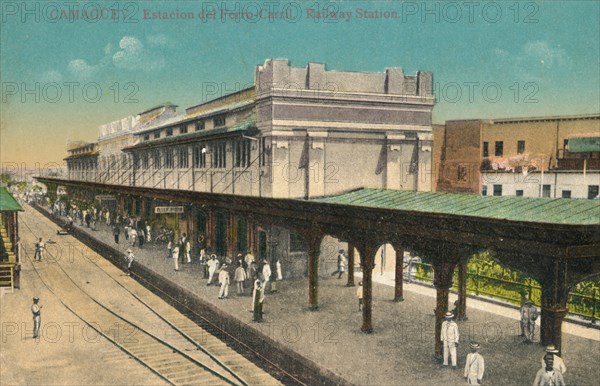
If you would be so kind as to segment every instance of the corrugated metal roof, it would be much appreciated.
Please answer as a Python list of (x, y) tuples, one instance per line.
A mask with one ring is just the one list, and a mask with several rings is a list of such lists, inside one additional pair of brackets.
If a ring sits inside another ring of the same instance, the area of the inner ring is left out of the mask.
[(588, 200), (580, 199), (509, 197), (481, 196), (451, 193), (438, 193), (403, 191), (379, 189), (362, 189), (334, 196), (311, 199), (316, 202), (373, 208), (420, 212), (426, 213), (465, 216), (523, 222), (532, 222), (577, 225), (600, 225), (600, 200)]
[(5, 187), (0, 187), (0, 211), (22, 211), (22, 207), (20, 205), (8, 191)]

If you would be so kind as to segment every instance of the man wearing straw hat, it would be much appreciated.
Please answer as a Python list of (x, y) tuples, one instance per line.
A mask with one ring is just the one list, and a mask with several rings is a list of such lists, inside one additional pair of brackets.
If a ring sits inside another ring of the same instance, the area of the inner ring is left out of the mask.
[(566, 366), (564, 362), (560, 356), (558, 356), (559, 350), (554, 347), (556, 346), (552, 345), (548, 345), (545, 350), (546, 354), (542, 357), (541, 361), (542, 367), (543, 369), (546, 365), (544, 359), (544, 357), (548, 354), (554, 355), (553, 356), (553, 365), (554, 369), (559, 371), (564, 375), (566, 372)]
[(471, 342), (470, 345), (471, 353), (467, 354), (466, 360), (464, 374), (465, 379), (467, 380), (467, 384), (472, 385), (477, 385), (482, 383), (482, 379), (484, 374), (485, 367), (483, 358), (478, 352), (480, 345), (476, 342)]
[(448, 367), (448, 357), (450, 356), (451, 361), (453, 369), (456, 369), (457, 364), (457, 360), (456, 347), (459, 342), (459, 334), (458, 327), (456, 323), (453, 319), (454, 316), (452, 312), (447, 312), (444, 316), (445, 320), (442, 324), (441, 329), (441, 340), (443, 343), (443, 367)]
[(544, 357), (545, 366), (537, 371), (536, 377), (533, 383), (533, 386), (565, 386), (564, 377), (563, 379), (562, 373), (554, 368), (553, 361), (554, 357), (553, 354), (548, 353)]

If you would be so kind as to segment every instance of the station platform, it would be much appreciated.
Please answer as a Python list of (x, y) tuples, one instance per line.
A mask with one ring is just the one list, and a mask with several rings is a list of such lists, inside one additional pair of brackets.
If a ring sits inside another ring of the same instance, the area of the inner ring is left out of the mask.
[[(252, 322), (250, 289), (242, 296), (236, 296), (235, 285), (230, 286), (229, 299), (218, 299), (219, 286), (207, 286), (199, 263), (181, 264), (179, 272), (174, 270), (173, 260), (169, 258), (165, 244), (149, 243), (142, 248), (134, 247), (135, 264), (150, 270), (194, 294), (198, 300), (218, 309), (223, 313), (256, 332), (263, 339), (291, 351), (352, 384), (363, 385), (465, 385), (463, 373), (469, 341), (476, 340), (482, 345), (480, 352), (485, 359), (486, 371), (483, 383), (490, 385), (511, 385), (532, 384), (545, 350), (540, 344), (526, 345), (519, 336), (518, 310), (469, 299), (467, 303), (468, 321), (457, 322), (461, 335), (458, 351), (458, 369), (441, 368), (438, 358), (434, 358), (434, 290), (415, 284), (404, 284), (404, 302), (393, 302), (394, 291), (390, 277), (373, 272), (373, 334), (365, 334), (360, 331), (362, 320), (356, 297), (356, 287), (346, 287), (345, 275), (341, 280), (331, 276), (319, 278), (319, 309), (311, 312), (308, 307), (308, 283), (306, 279), (285, 280), (278, 283), (278, 293), (266, 294), (264, 323)], [(597, 365), (600, 360), (600, 330), (565, 324), (563, 339), (563, 358), (568, 369), (564, 380), (570, 385), (597, 385)], [(99, 223), (95, 231), (85, 227), (76, 227), (91, 237), (124, 253), (131, 246), (121, 234), (120, 244), (115, 244), (109, 227)], [(535, 339), (539, 341), (539, 330)]]

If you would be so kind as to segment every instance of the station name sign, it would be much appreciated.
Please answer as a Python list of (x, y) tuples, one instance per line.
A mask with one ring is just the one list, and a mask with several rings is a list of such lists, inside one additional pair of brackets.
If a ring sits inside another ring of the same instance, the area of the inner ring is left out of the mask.
[(178, 213), (183, 213), (184, 211), (184, 207), (182, 206), (158, 206), (154, 208), (154, 209), (155, 214), (159, 214)]
[(116, 197), (113, 195), (97, 195), (95, 196), (96, 200), (101, 201), (109, 201), (116, 200)]

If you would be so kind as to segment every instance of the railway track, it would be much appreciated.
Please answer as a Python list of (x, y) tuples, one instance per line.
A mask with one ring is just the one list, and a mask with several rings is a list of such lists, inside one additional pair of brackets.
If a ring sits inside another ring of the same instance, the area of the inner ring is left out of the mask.
[[(100, 265), (102, 261), (85, 260), (94, 265), (125, 291), (168, 325), (173, 331), (166, 335), (179, 334), (204, 354), (205, 360), (201, 361), (146, 330), (138, 324), (119, 314), (93, 297), (74, 280), (55, 258), (52, 264), (33, 264), (36, 273), (47, 287), (65, 306), (85, 323), (170, 384), (179, 385), (266, 385), (281, 384), (268, 373), (258, 367), (227, 345), (217, 337), (202, 328), (195, 322), (140, 286), (127, 284), (121, 276), (114, 277)], [(29, 210), (39, 216), (39, 220), (32, 224), (27, 217), (22, 222), (29, 231), (32, 239), (42, 238), (47, 240), (52, 231), (49, 221), (36, 212)], [(219, 368), (215, 372), (215, 365)]]

